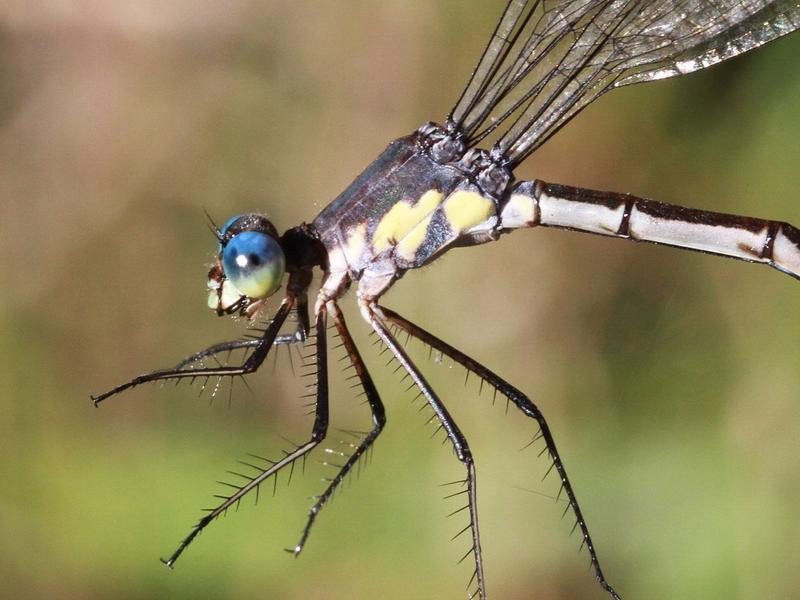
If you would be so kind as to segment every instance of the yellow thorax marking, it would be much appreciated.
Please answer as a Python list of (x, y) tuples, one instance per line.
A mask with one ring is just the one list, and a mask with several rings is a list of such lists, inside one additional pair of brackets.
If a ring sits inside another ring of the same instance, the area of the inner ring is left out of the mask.
[(424, 220), (429, 221), (431, 215), (441, 202), (442, 198), (442, 192), (432, 189), (425, 192), (414, 205), (405, 201), (398, 202), (384, 215), (375, 230), (372, 243), (375, 251), (380, 253), (404, 238), (419, 224)]
[(495, 215), (495, 206), (492, 200), (483, 196), (479, 192), (472, 190), (458, 190), (448, 197), (444, 204), (444, 212), (448, 222), (455, 233), (463, 232), (485, 221)]
[(396, 253), (402, 258), (408, 261), (412, 261), (415, 257), (417, 251), (425, 239), (428, 231), (428, 227), (434, 214), (430, 213), (411, 230), (398, 244), (396, 248)]

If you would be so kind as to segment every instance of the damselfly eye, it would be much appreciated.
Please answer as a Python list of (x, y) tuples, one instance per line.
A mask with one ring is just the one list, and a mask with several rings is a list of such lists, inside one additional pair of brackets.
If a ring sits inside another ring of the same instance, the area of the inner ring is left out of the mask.
[(279, 243), (270, 235), (256, 231), (243, 231), (233, 236), (226, 244), (222, 252), (222, 263), (225, 276), (242, 294), (252, 299), (264, 298), (274, 293), (280, 286), (285, 269), (285, 258)]

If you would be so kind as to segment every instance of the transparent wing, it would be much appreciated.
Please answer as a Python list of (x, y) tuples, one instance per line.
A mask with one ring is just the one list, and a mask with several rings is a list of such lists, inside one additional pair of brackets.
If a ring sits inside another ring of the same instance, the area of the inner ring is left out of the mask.
[(475, 145), (493, 132), (498, 131), (497, 147), (513, 166), (523, 160), (587, 105), (609, 89), (683, 74), (702, 69), (750, 50), (800, 28), (800, 0), (510, 0), (472, 76), (449, 118), (461, 130), (468, 145)]

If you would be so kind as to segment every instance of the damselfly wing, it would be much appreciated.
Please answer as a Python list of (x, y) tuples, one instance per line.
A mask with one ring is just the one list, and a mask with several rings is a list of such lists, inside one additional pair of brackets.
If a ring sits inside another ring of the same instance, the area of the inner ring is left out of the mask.
[[(382, 296), (408, 271), (426, 266), (452, 248), (485, 244), (517, 229), (546, 226), (669, 245), (765, 264), (800, 279), (800, 232), (788, 223), (696, 210), (619, 193), (595, 191), (545, 181), (517, 179), (514, 169), (596, 98), (613, 89), (701, 70), (770, 42), (800, 27), (800, 4), (793, 2), (621, 2), (603, 1), (535, 2), (511, 1), (506, 8), (460, 98), (442, 123), (428, 123), (391, 144), (353, 183), (311, 221), (281, 233), (261, 214), (243, 214), (213, 228), (219, 254), (208, 275), (209, 305), (218, 315), (258, 316), (268, 297), (283, 289), (283, 300), (266, 328), (255, 338), (218, 344), (187, 357), (175, 367), (145, 374), (94, 398), (96, 405), (113, 395), (146, 382), (240, 377), (258, 370), (274, 346), (304, 343), (312, 334), (317, 378), (314, 394), (314, 425), (309, 439), (248, 477), (201, 519), (166, 562), (170, 567), (206, 526), (277, 473), (312, 453), (329, 433), (328, 328), (332, 326), (340, 337), (372, 413), (373, 428), (360, 439), (312, 506), (307, 525), (292, 552), (300, 554), (317, 517), (339, 485), (375, 443), (387, 422), (382, 401), (338, 304), (351, 287), (361, 315), (427, 401), (464, 469), (457, 491), (464, 495), (473, 570), (471, 596), (487, 597), (478, 522), (476, 469), (468, 441), (440, 398), (398, 340), (396, 331), (421, 341), (469, 371), (528, 416), (551, 461), (598, 582), (613, 597), (619, 597), (607, 579), (574, 490), (544, 416), (528, 397), (491, 369), (381, 303)], [(227, 351), (247, 350), (242, 364), (215, 364)], [(308, 296), (313, 274), (322, 271), (322, 286), (314, 298)], [(298, 317), (294, 331), (286, 332), (284, 326), (292, 314)]]

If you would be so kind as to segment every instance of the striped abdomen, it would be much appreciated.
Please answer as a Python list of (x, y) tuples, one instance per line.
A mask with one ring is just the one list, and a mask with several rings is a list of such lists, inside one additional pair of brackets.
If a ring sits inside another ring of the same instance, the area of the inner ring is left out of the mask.
[(501, 213), (500, 225), (505, 230), (542, 225), (668, 245), (722, 255), (753, 262), (764, 263), (800, 279), (800, 230), (787, 223), (693, 209), (617, 193), (602, 192), (537, 181), (522, 181), (512, 189)]

